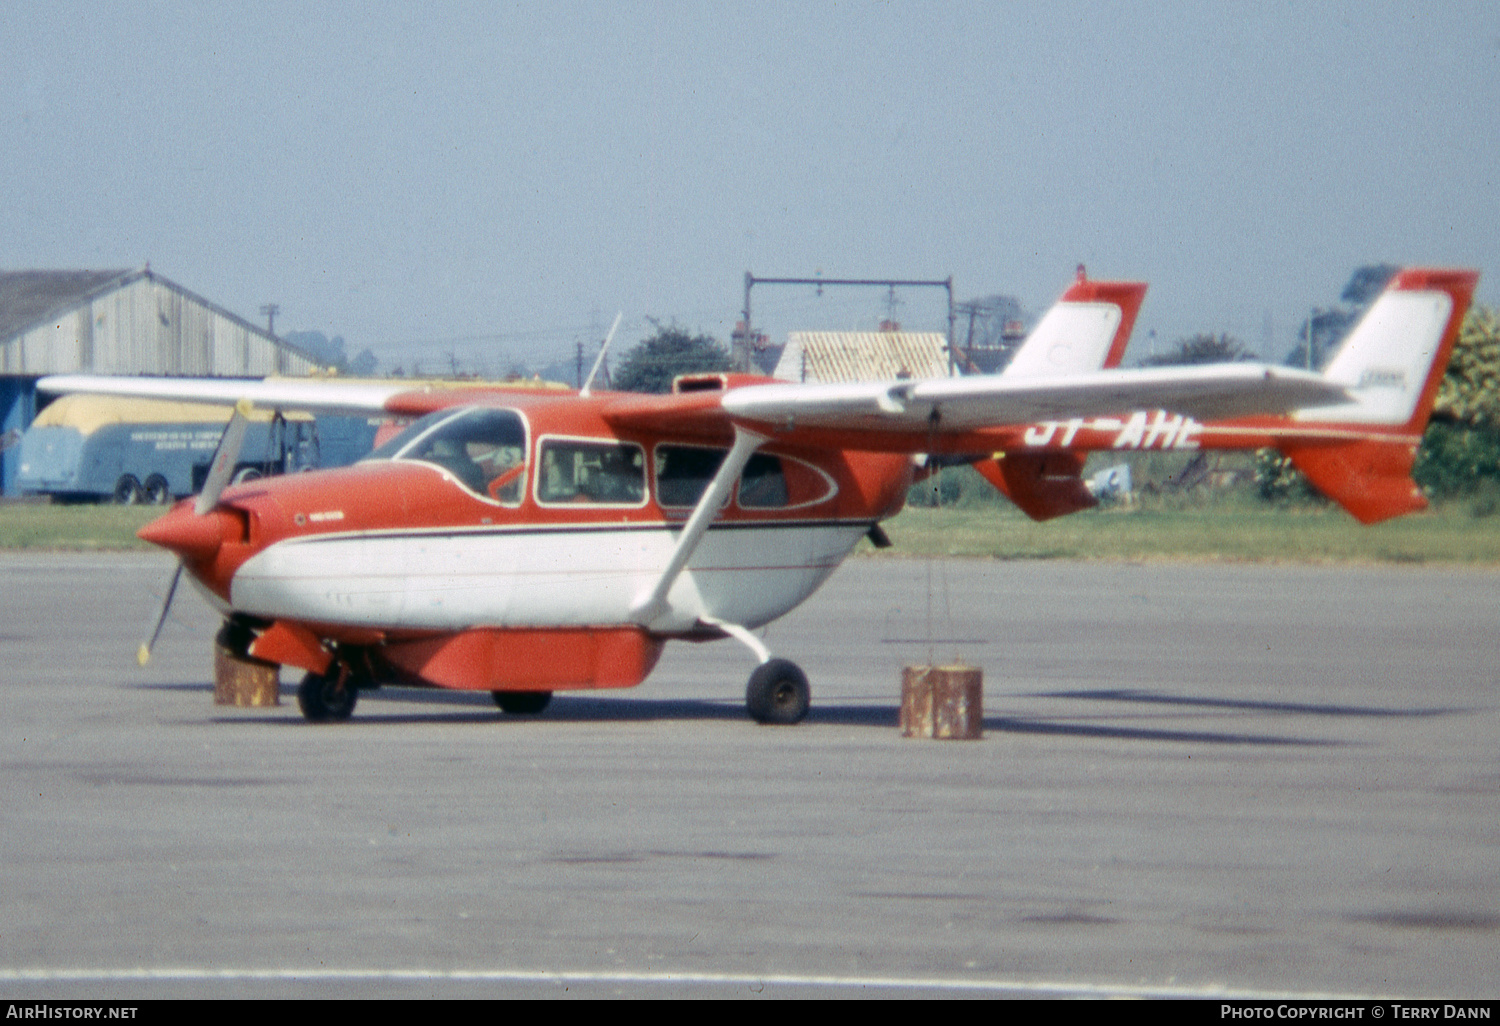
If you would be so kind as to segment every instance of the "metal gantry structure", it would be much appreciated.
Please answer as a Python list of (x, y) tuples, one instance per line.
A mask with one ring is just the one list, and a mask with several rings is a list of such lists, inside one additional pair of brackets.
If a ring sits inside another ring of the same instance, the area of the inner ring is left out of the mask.
[(749, 358), (748, 340), (753, 338), (751, 296), (754, 285), (812, 285), (821, 288), (825, 286), (853, 286), (894, 288), (923, 287), (942, 288), (946, 290), (948, 311), (947, 344), (949, 371), (950, 376), (956, 372), (954, 344), (955, 307), (953, 295), (952, 277), (940, 280), (896, 279), (849, 279), (773, 277), (758, 277), (747, 270), (744, 281), (743, 338), (747, 340), (744, 348), (732, 355), (737, 370), (749, 370)]

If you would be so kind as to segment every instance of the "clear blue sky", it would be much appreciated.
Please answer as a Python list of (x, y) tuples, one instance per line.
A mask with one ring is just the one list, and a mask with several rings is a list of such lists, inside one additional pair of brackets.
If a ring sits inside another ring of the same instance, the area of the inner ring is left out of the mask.
[[(1472, 2), (1022, 3), (571, 3), (137, 2), (0, 5), (0, 69), (0, 268), (102, 268), (143, 264), (257, 322), (264, 302), (279, 303), (278, 330), (343, 334), (351, 351), (372, 345), (385, 365), (405, 359), (545, 362), (624, 311), (623, 345), (640, 339), (654, 317), (726, 338), (742, 306), (743, 275), (954, 278), (958, 299), (1008, 292), (1039, 312), (1064, 288), (1080, 260), (1093, 275), (1151, 282), (1131, 356), (1195, 331), (1227, 331), (1281, 356), (1310, 306), (1333, 304), (1353, 268), (1368, 261), (1478, 266), (1483, 303), (1500, 306), (1500, 4)], [(870, 327), (883, 313), (883, 296), (756, 289), (757, 319), (775, 336), (800, 327)], [(935, 297), (906, 293), (899, 314), (911, 327), (941, 327)]]

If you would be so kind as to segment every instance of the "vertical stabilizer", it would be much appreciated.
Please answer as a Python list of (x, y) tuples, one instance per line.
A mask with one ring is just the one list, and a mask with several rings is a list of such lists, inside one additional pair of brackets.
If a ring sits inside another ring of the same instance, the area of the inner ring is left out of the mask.
[(1034, 328), (1003, 372), (1006, 377), (1040, 377), (1091, 371), (1119, 366), (1147, 289), (1147, 283), (1092, 281), (1080, 276)]
[(1325, 377), (1348, 388), (1356, 398), (1354, 404), (1301, 410), (1294, 417), (1299, 422), (1355, 423), (1395, 427), (1421, 435), (1478, 280), (1477, 271), (1417, 269), (1399, 271), (1354, 328), (1323, 372)]
[[(1034, 328), (1002, 375), (1008, 378), (1057, 376), (1117, 367), (1122, 359), (1147, 289), (1147, 283), (1089, 281), (1081, 271), (1078, 278)], [(1002, 453), (972, 464), (981, 475), (1032, 519), (1040, 521), (1094, 507), (1098, 503), (1081, 480), (1085, 456), (1071, 453)]]
[(1353, 330), (1323, 373), (1325, 377), (1346, 387), (1355, 398), (1352, 404), (1300, 410), (1290, 419), (1297, 430), (1287, 434), (1278, 447), (1320, 492), (1337, 502), (1359, 520), (1367, 525), (1426, 508), (1427, 500), (1410, 475), (1436, 396), (1479, 278), (1475, 271), (1414, 268), (1399, 272)]

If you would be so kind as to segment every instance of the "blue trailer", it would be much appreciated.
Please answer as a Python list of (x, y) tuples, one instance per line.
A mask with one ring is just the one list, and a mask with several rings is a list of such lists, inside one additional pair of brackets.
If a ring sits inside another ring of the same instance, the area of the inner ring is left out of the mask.
[[(16, 484), (23, 493), (52, 495), (55, 501), (110, 501), (123, 504), (162, 503), (198, 492), (232, 409), (208, 404), (79, 395), (62, 396), (40, 412), (20, 440)], [(254, 477), (351, 464), (369, 452), (381, 420), (361, 417), (319, 417), (257, 411), (252, 414), (233, 480), (244, 481)]]

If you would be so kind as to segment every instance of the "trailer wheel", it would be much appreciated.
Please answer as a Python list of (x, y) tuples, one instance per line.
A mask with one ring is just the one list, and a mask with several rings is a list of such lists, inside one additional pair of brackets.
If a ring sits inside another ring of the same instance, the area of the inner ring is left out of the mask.
[(262, 478), (261, 471), (253, 467), (243, 467), (234, 474), (231, 483), (236, 484), (241, 484)]
[(140, 503), (143, 495), (140, 483), (134, 475), (126, 474), (120, 477), (116, 483), (113, 494), (113, 503), (120, 505), (135, 505)]
[(153, 505), (165, 505), (171, 502), (172, 494), (168, 481), (161, 474), (153, 474), (146, 481), (144, 487), (144, 498), (147, 503)]

